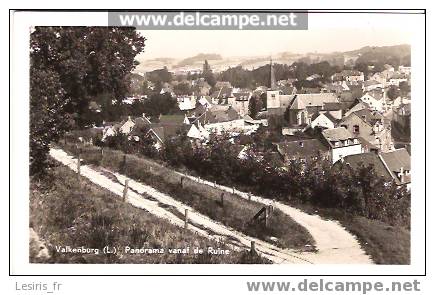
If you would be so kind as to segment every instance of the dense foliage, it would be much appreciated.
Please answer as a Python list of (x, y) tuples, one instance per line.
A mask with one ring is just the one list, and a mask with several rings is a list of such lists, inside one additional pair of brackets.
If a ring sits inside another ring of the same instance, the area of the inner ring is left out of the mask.
[[(336, 66), (331, 66), (326, 60), (318, 63), (309, 64), (302, 62), (295, 62), (291, 65), (274, 63), (273, 67), (276, 80), (298, 79), (300, 81), (305, 80), (309, 75), (318, 74), (322, 77), (318, 80), (324, 82), (328, 81), (333, 74), (340, 71), (340, 68)], [(265, 65), (252, 70), (245, 69), (240, 66), (229, 68), (218, 75), (218, 80), (225, 81), (229, 81), (234, 87), (247, 88), (254, 88), (260, 86), (266, 86), (270, 87), (270, 65)]]
[[(399, 187), (376, 174), (372, 166), (367, 166), (362, 163), (358, 169), (353, 169), (346, 165), (337, 164), (331, 167), (330, 163), (322, 160), (310, 161), (289, 161), (284, 164), (276, 158), (270, 150), (270, 135), (261, 139), (256, 139), (244, 153), (244, 157), (239, 157), (240, 149), (229, 141), (225, 136), (212, 136), (208, 145), (193, 147), (187, 137), (182, 135), (172, 138), (165, 143), (164, 149), (157, 153), (148, 145), (152, 143), (144, 141), (133, 149), (129, 149), (128, 152), (135, 152), (165, 161), (175, 167), (185, 167), (206, 178), (212, 179), (220, 183), (228, 185), (240, 185), (250, 190), (269, 197), (289, 202), (308, 203), (324, 208), (338, 208), (352, 214), (382, 221), (394, 225), (410, 226), (410, 193), (403, 187)], [(124, 148), (121, 144), (111, 148)], [(142, 145), (150, 147), (139, 147)]]
[(79, 128), (93, 123), (96, 118), (95, 113), (90, 110), (91, 100), (98, 96), (103, 100), (102, 105), (111, 105), (112, 100), (120, 100), (129, 92), (130, 82), (127, 75), (136, 67), (135, 56), (143, 50), (145, 39), (136, 32), (134, 28), (88, 27), (36, 27), (30, 37), (30, 170), (32, 174), (43, 172), (46, 163), (49, 143), (56, 140), (71, 126), (70, 117)]

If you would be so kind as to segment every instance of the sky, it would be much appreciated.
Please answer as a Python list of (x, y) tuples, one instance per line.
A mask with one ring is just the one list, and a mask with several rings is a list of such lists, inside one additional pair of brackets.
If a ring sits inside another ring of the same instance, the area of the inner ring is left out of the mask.
[(317, 13), (309, 15), (309, 29), (297, 31), (216, 31), (161, 31), (153, 30), (139, 32), (147, 38), (145, 49), (139, 58), (143, 60), (161, 57), (184, 58), (193, 56), (199, 53), (218, 53), (224, 57), (270, 55), (282, 52), (302, 53), (313, 52), (325, 53), (329, 52), (354, 50), (366, 46), (380, 46), (404, 44), (411, 44), (413, 30), (417, 28), (417, 15), (409, 14), (375, 14), (371, 13), (353, 14)]

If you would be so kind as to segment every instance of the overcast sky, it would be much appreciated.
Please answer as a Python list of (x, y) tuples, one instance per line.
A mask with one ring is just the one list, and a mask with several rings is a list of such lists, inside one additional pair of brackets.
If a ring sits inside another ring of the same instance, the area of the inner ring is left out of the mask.
[(309, 14), (309, 29), (302, 31), (151, 31), (139, 31), (147, 38), (145, 52), (141, 54), (140, 59), (150, 59), (161, 57), (185, 58), (201, 53), (218, 53), (225, 57), (237, 56), (271, 55), (286, 51), (295, 53), (344, 51), (357, 49), (364, 46), (379, 46), (412, 43), (412, 32), (416, 26), (416, 15), (406, 14), (325, 14)]

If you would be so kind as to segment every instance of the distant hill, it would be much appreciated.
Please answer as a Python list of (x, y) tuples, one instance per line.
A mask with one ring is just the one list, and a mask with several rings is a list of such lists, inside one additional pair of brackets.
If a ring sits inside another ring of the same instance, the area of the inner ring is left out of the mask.
[(221, 60), (222, 58), (222, 56), (218, 54), (210, 54), (200, 53), (198, 55), (181, 60), (177, 65), (178, 66), (184, 66), (193, 64), (199, 62), (203, 63), (205, 59), (206, 60)]
[[(411, 49), (410, 45), (405, 44), (390, 46), (367, 46), (351, 51), (324, 53), (310, 53), (300, 54), (289, 51), (272, 54), (273, 62), (277, 63), (290, 65), (296, 61), (302, 61), (309, 64), (323, 61), (327, 61), (332, 65), (343, 66), (349, 58), (358, 62), (367, 63), (388, 63), (394, 65), (401, 64), (406, 65), (410, 64)], [(136, 70), (138, 72), (148, 72), (157, 69), (161, 69), (166, 66), (169, 70), (173, 71), (191, 69), (201, 70), (204, 60), (208, 60), (211, 67), (214, 71), (220, 72), (232, 67), (241, 66), (245, 69), (251, 69), (260, 67), (270, 62), (270, 56), (255, 56), (223, 57), (219, 54), (211, 53), (201, 53), (194, 56), (182, 59), (177, 59), (165, 57), (150, 59), (141, 59), (139, 65)]]
[(388, 46), (380, 46), (382, 47), (368, 46), (364, 47), (357, 50), (346, 52), (347, 54), (360, 55), (356, 62), (367, 63), (392, 63), (408, 65), (410, 64), (411, 52), (411, 46), (407, 44), (400, 44), (402, 45)]

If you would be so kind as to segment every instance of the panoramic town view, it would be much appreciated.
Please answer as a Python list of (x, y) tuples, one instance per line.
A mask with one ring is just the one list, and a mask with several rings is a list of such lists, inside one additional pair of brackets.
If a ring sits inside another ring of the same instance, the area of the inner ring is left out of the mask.
[[(351, 49), (325, 51), (314, 47), (304, 52), (278, 51), (259, 45), (260, 55), (241, 54), (242, 49), (232, 55), (204, 47), (184, 53), (165, 56), (166, 52), (177, 51), (177, 43), (149, 55), (146, 48), (162, 47), (152, 33), (125, 27), (34, 27), (30, 35), (30, 263), (245, 264), (410, 264), (411, 142), (411, 46), (404, 43), (356, 46)], [(216, 37), (208, 31), (209, 37), (188, 42), (206, 43)], [(244, 39), (227, 45), (240, 47)]]

